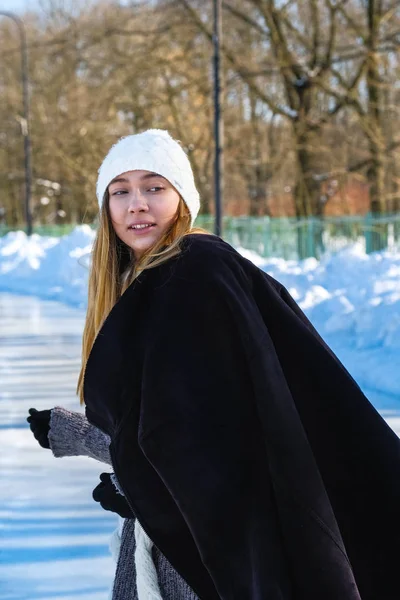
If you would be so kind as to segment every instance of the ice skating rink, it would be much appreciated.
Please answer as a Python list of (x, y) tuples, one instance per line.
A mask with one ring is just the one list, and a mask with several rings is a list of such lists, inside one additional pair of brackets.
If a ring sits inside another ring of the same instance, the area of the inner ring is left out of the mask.
[(61, 405), (72, 410), (81, 410), (75, 389), (79, 367), (83, 312), (55, 302), (44, 301), (31, 297), (0, 294), (0, 459), (1, 463), (0, 510), (0, 599), (5, 600), (107, 600), (115, 567), (108, 548), (110, 536), (117, 523), (117, 516), (103, 510), (91, 499), (91, 492), (99, 481), (98, 475), (108, 467), (86, 457), (54, 458), (50, 451), (40, 447), (30, 431), (26, 418), (30, 407), (41, 409)]

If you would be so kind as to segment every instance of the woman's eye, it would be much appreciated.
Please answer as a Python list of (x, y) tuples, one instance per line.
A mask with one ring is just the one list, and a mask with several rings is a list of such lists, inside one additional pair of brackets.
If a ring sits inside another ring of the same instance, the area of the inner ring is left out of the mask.
[(165, 188), (161, 186), (155, 186), (151, 188), (150, 187), (148, 191), (153, 192), (157, 192), (161, 190), (164, 190)]
[(111, 195), (113, 196), (127, 193), (126, 190), (117, 190), (113, 192), (112, 193)]

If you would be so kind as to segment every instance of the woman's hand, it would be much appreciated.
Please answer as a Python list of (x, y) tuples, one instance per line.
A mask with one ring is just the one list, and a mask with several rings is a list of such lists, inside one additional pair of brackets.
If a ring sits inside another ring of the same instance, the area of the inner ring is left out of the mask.
[(27, 417), (27, 421), (30, 425), (30, 428), (35, 438), (38, 442), (43, 448), (50, 449), (48, 435), (50, 428), (50, 420), (51, 410), (45, 410), (39, 411), (34, 408), (30, 408), (29, 411), (30, 416)]
[(111, 480), (111, 475), (108, 473), (102, 473), (100, 476), (101, 483), (94, 489), (92, 495), (94, 500), (100, 503), (103, 509), (110, 511), (115, 512), (124, 518), (135, 518), (124, 496), (118, 492)]

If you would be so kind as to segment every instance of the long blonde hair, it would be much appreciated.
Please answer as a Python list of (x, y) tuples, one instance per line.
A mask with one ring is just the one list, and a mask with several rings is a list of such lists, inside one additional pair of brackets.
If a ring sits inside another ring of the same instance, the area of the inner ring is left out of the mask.
[(83, 391), (85, 371), (88, 358), (97, 335), (107, 316), (120, 297), (142, 271), (158, 266), (181, 252), (180, 244), (185, 235), (192, 233), (206, 234), (211, 233), (201, 228), (191, 227), (191, 219), (189, 210), (181, 197), (175, 219), (160, 239), (144, 252), (139, 260), (135, 260), (133, 251), (118, 238), (112, 226), (109, 209), (109, 194), (106, 190), (99, 218), (99, 224), (92, 251), (92, 258), (88, 286), (88, 303), (82, 343), (82, 362), (77, 387), (77, 393), (80, 398), (80, 404), (84, 403)]

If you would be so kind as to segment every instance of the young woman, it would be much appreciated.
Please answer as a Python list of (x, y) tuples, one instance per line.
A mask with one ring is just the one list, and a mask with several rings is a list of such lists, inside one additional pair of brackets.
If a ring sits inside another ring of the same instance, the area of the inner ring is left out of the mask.
[(124, 495), (123, 508), (114, 487), (108, 504), (109, 482), (103, 476), (94, 496), (132, 519), (142, 553), (132, 549), (134, 536), (124, 538), (120, 557), (128, 547), (135, 556), (136, 578), (120, 598), (197, 598), (208, 600), (393, 600), (398, 597), (397, 564), (400, 551), (400, 477), (400, 443), (283, 287), (218, 237), (190, 229), (200, 207), (191, 169), (184, 151), (165, 131), (151, 130), (122, 139), (111, 149), (100, 168), (97, 189), (100, 206), (100, 224), (93, 252), (79, 391), (86, 408), (87, 425), (106, 434), (116, 487)]

